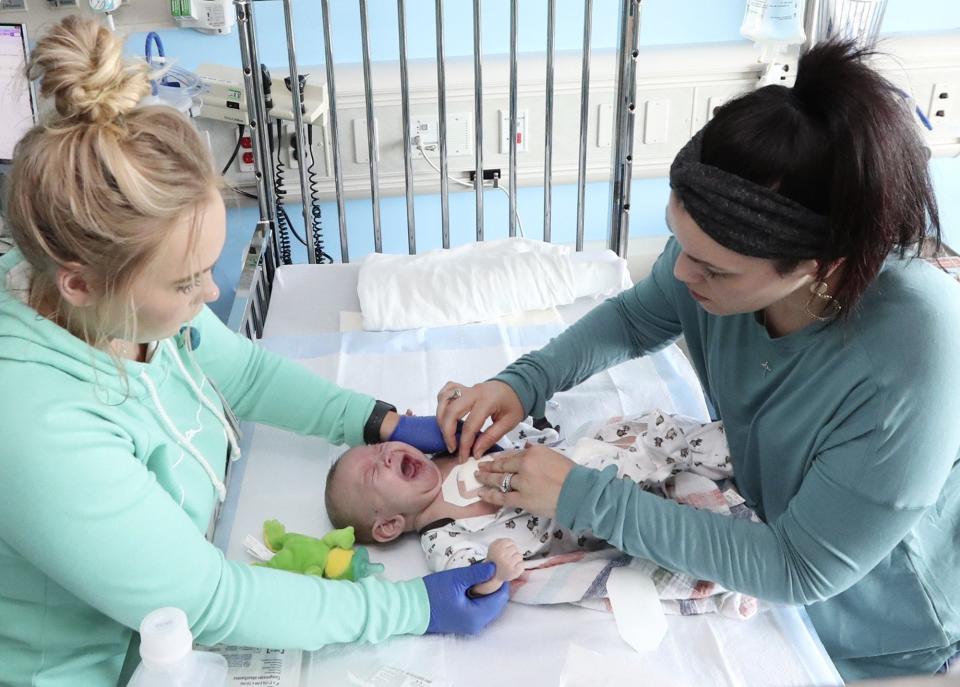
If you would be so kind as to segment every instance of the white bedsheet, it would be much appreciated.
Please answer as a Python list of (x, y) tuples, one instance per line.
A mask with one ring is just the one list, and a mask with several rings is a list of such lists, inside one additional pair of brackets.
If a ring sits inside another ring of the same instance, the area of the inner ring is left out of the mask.
[[(433, 681), (426, 684), (488, 687), (492, 684), (555, 685), (591, 684), (575, 679), (593, 663), (597, 685), (637, 683), (683, 685), (825, 685), (843, 684), (801, 612), (788, 608), (774, 609), (746, 622), (711, 616), (669, 617), (667, 637), (654, 653), (636, 654), (619, 638), (612, 615), (573, 607), (526, 607), (514, 604), (478, 638), (438, 637), (400, 637), (377, 646), (330, 647), (306, 656), (303, 685), (352, 685), (350, 674), (364, 679), (383, 666), (401, 668)], [(579, 301), (573, 305), (505, 323), (400, 332), (349, 332), (305, 335), (270, 336), (262, 345), (294, 358), (325, 377), (421, 413), (433, 412), (436, 392), (448, 378), (470, 383), (486, 378), (525, 351), (542, 346), (566, 322), (574, 320), (595, 303)], [(323, 485), (330, 462), (344, 450), (319, 439), (297, 436), (259, 425), (246, 438), (246, 457), (234, 466), (229, 497), (216, 538), (231, 559), (248, 560), (241, 543), (247, 534), (258, 534), (264, 520), (277, 517), (291, 530), (320, 535), (331, 527), (323, 508)], [(693, 371), (675, 346), (655, 355), (618, 366), (559, 396), (547, 412), (553, 421), (570, 426), (596, 417), (638, 412), (654, 406), (703, 418), (706, 412)], [(370, 557), (385, 564), (387, 579), (404, 579), (428, 572), (415, 536), (389, 546), (372, 548)], [(274, 331), (301, 332), (306, 325), (281, 323), (273, 304), (268, 321)]]

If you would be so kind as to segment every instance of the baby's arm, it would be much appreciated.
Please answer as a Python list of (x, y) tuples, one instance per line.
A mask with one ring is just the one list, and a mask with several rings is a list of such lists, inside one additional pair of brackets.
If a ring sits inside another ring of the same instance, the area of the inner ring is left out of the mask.
[(506, 538), (500, 538), (491, 543), (489, 547), (470, 540), (465, 532), (449, 532), (441, 527), (421, 537), (429, 568), (433, 571), (447, 570), (465, 566), (485, 560), (496, 564), (496, 572), (491, 579), (470, 589), (471, 595), (480, 596), (497, 591), (503, 584), (519, 577), (524, 569), (523, 558), (514, 541)]
[(473, 586), (470, 590), (471, 595), (480, 596), (496, 592), (503, 584), (515, 579), (521, 575), (524, 569), (524, 563), (522, 555), (513, 540), (502, 538), (494, 541), (488, 549), (487, 560), (496, 564), (496, 571), (494, 576), (485, 582)]

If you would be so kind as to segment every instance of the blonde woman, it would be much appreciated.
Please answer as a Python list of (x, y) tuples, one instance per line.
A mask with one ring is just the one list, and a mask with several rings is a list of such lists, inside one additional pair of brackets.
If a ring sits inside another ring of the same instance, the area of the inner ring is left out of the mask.
[(7, 220), (17, 248), (0, 260), (0, 663), (0, 683), (19, 685), (115, 685), (133, 629), (153, 607), (174, 606), (185, 609), (198, 642), (313, 649), (332, 642), (375, 641), (400, 633), (476, 632), (501, 612), (506, 593), (473, 600), (464, 591), (493, 574), (490, 564), (404, 582), (333, 582), (229, 561), (204, 538), (214, 509), (225, 493), (223, 479), (228, 450), (238, 450), (216, 387), (240, 417), (353, 445), (390, 436), (399, 418), (371, 397), (344, 390), (228, 331), (203, 305), (219, 295), (210, 272), (223, 247), (226, 219), (211, 158), (191, 124), (171, 108), (136, 106), (149, 89), (145, 66), (124, 62), (117, 38), (94, 22), (70, 17), (37, 43), (27, 72), (56, 107), (49, 122), (30, 131), (18, 145), (8, 188)]

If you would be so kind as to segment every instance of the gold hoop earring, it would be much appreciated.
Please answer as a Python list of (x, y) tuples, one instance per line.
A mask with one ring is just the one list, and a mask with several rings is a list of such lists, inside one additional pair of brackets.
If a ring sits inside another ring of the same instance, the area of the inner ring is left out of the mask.
[[(825, 281), (819, 281), (811, 284), (810, 288), (811, 296), (804, 307), (805, 313), (812, 319), (823, 322), (832, 320), (838, 316), (842, 308), (838, 300), (827, 293), (828, 285)], [(825, 301), (824, 310), (827, 314), (825, 315), (816, 314), (810, 307), (817, 299)]]

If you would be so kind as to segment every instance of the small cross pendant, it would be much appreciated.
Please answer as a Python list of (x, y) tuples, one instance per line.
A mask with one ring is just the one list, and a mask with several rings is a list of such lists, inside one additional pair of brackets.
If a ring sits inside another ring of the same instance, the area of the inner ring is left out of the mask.
[(772, 372), (772, 370), (768, 363), (768, 361), (763, 361), (761, 364), (763, 371), (765, 377), (767, 374)]

